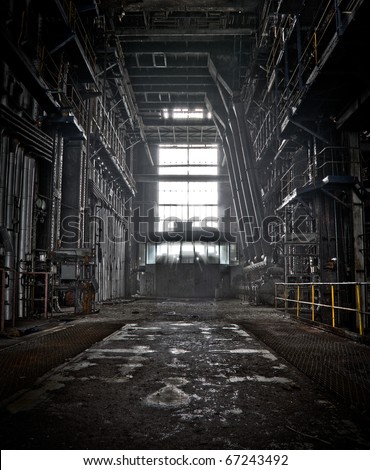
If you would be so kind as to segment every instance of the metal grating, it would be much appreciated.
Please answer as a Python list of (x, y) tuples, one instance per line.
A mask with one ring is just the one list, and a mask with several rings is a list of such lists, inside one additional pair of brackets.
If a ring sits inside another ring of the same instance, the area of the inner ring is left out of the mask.
[(124, 323), (118, 322), (85, 322), (80, 324), (70, 325), (63, 329), (33, 338), (17, 345), (4, 349), (0, 351), (0, 368), (2, 372), (2, 379), (0, 383), (0, 402), (11, 396), (17, 392), (29, 387), (40, 377), (53, 368), (82, 352), (90, 346), (106, 337), (124, 325)]
[(243, 322), (243, 326), (259, 339), (319, 385), (331, 392), (354, 408), (362, 412), (369, 411), (370, 397), (370, 348), (364, 345), (342, 337), (296, 322), (254, 322)]

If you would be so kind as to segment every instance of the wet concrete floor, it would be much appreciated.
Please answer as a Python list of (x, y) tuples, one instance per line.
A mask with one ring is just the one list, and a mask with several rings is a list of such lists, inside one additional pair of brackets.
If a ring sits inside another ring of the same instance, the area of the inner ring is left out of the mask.
[[(217, 302), (171, 301), (138, 301), (134, 303), (104, 306), (94, 318), (96, 322), (125, 320), (124, 326), (80, 354), (50, 371), (30, 389), (9, 399), (1, 412), (2, 423), (1, 440), (4, 449), (370, 449), (370, 436), (368, 416), (349, 407), (337, 397), (302, 373), (289, 362), (256, 338), (244, 324), (242, 320), (287, 323), (294, 321), (273, 309), (252, 307), (238, 300)], [(94, 319), (90, 316), (75, 320), (80, 325)]]

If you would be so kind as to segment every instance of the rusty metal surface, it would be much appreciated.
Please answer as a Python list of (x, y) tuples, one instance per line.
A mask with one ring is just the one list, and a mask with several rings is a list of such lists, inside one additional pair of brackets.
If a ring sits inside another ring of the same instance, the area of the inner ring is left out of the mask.
[(90, 346), (106, 337), (121, 327), (125, 323), (114, 321), (106, 322), (86, 322), (78, 324), (71, 324), (60, 330), (56, 331), (51, 330), (43, 334), (0, 351), (0, 368), (1, 372), (0, 391), (0, 402), (17, 392), (30, 386), (40, 377), (48, 371), (80, 353)]

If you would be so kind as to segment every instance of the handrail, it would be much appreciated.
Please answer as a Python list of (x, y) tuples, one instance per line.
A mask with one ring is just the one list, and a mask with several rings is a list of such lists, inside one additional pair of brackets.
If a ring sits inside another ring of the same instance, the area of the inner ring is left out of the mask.
[[(310, 306), (311, 314), (311, 321), (316, 323), (316, 308), (325, 308), (330, 309), (330, 314), (331, 326), (338, 329), (338, 322), (335, 314), (341, 311), (356, 313), (356, 327), (360, 336), (364, 335), (365, 318), (369, 318), (370, 312), (364, 310), (362, 305), (366, 297), (363, 291), (367, 286), (370, 286), (370, 282), (358, 282), (354, 281), (352, 282), (280, 282), (275, 283), (275, 309), (283, 308), (287, 313), (289, 309), (288, 303), (295, 304), (296, 318), (299, 319), (301, 315), (301, 306), (305, 305)], [(336, 295), (340, 292), (335, 290), (335, 286), (341, 286), (354, 287), (354, 306), (348, 306), (336, 305)], [(330, 303), (320, 302), (316, 297), (316, 293), (322, 293), (316, 290), (320, 287), (330, 288)], [(288, 297), (287, 287), (291, 287), (295, 288), (295, 294), (293, 299)], [(310, 300), (304, 300), (302, 295), (305, 289), (306, 293)], [(279, 308), (278, 302), (283, 301), (285, 305)], [(279, 287), (283, 287), (283, 295), (279, 294)]]
[(117, 129), (112, 120), (109, 112), (105, 108), (102, 100), (98, 97), (97, 104), (97, 110), (96, 115), (92, 118), (97, 130), (101, 133), (101, 137), (104, 141), (104, 145), (112, 150), (112, 157), (120, 171), (125, 176), (131, 187), (131, 188), (136, 189), (135, 181), (129, 168), (125, 160), (126, 154), (126, 149), (124, 148), (123, 141), (117, 130)]
[(68, 20), (72, 30), (76, 32), (78, 39), (79, 39), (90, 64), (91, 64), (93, 69), (95, 68), (96, 59), (94, 51), (88, 35), (79, 15), (76, 7), (71, 0), (60, 0), (61, 5), (66, 13)]
[[(324, 174), (337, 175), (342, 175), (344, 171), (339, 168), (340, 165), (344, 165), (347, 163), (346, 154), (339, 155), (334, 152), (345, 149), (342, 147), (329, 147), (330, 155), (326, 152), (319, 152), (316, 154), (311, 155), (311, 160), (310, 162), (306, 156), (304, 159), (296, 159), (283, 174), (280, 179), (281, 181), (281, 190), (283, 197), (289, 195), (295, 188), (304, 186), (313, 182), (319, 178), (320, 180), (320, 174), (325, 167), (331, 164), (331, 168)], [(298, 171), (296, 175), (294, 172), (296, 165), (299, 165), (306, 160), (306, 167), (304, 171)]]

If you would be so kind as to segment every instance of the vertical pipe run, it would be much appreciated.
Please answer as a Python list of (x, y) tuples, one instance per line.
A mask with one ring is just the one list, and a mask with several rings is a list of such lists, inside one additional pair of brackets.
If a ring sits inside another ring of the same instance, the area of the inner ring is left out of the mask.
[(13, 219), (14, 217), (14, 182), (15, 160), (14, 152), (9, 152), (8, 159), (7, 174), (6, 187), (7, 185), (6, 197), (5, 199), (7, 203), (5, 219), (5, 226), (6, 226), (9, 238), (9, 242), (5, 252), (4, 263), (6, 268), (9, 268), (9, 286), (5, 291), (5, 320), (8, 321), (13, 319), (14, 307), (14, 302), (15, 274), (14, 270), (15, 266), (14, 239)]
[(5, 280), (6, 282), (5, 274), (5, 270), (1, 268), (1, 295), (0, 316), (0, 331), (4, 331), (5, 327)]
[(27, 208), (27, 200), (29, 189), (29, 157), (24, 157), (22, 176), (22, 183), (20, 199), (21, 203), (20, 211), (19, 230), (19, 246), (18, 250), (19, 276), (19, 294), (18, 292), (19, 300), (19, 317), (23, 319), (24, 313), (24, 298), (25, 294), (24, 287), (22, 284), (22, 277), (21, 272), (25, 270), (25, 266), (24, 263), (26, 259), (26, 237), (28, 236), (27, 229), (27, 215), (28, 217)]

